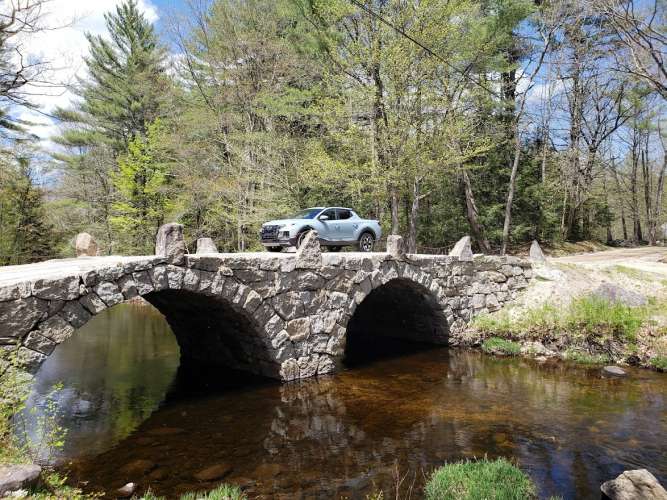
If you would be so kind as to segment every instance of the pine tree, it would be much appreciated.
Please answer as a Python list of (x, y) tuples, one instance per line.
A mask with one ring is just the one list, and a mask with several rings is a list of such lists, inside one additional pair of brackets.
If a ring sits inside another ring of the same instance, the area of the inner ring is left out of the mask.
[(88, 75), (80, 84), (78, 95), (82, 98), (79, 106), (72, 110), (58, 110), (57, 114), (64, 123), (70, 125), (57, 140), (64, 145), (84, 148), (101, 142), (109, 144), (116, 155), (125, 151), (129, 142), (137, 135), (146, 133), (147, 125), (159, 117), (162, 99), (169, 81), (164, 71), (164, 51), (160, 45), (153, 27), (139, 10), (135, 0), (128, 0), (116, 8), (115, 12), (105, 14), (105, 18), (109, 39), (91, 34), (86, 35), (90, 45), (90, 53), (86, 60)]

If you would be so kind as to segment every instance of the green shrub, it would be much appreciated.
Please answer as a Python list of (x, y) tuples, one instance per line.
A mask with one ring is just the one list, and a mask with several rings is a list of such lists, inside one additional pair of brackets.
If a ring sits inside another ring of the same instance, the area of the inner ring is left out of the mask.
[(429, 479), (425, 487), (425, 500), (523, 500), (536, 498), (536, 489), (529, 477), (518, 468), (502, 457), (492, 461), (485, 459), (480, 460), (460, 462), (448, 464), (435, 470)]
[(495, 354), (516, 355), (520, 353), (520, 346), (518, 343), (497, 337), (492, 337), (483, 341), (482, 348), (483, 351), (491, 354)]
[(655, 368), (662, 371), (667, 371), (667, 357), (663, 356), (658, 356), (652, 359), (651, 358), (650, 364)]
[(565, 352), (564, 356), (566, 360), (571, 361), (575, 363), (586, 365), (599, 365), (608, 363), (612, 360), (606, 355), (596, 355), (571, 349)]

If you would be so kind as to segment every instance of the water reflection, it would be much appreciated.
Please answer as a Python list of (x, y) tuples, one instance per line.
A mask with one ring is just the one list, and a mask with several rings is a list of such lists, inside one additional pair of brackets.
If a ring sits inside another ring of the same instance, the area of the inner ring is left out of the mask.
[[(633, 369), (628, 379), (602, 379), (597, 371), (558, 365), (539, 366), (525, 360), (492, 358), (475, 353), (436, 349), (376, 360), (333, 376), (282, 384), (218, 370), (201, 375), (179, 371), (164, 404), (137, 427), (138, 422), (155, 407), (175, 370), (174, 350), (139, 341), (128, 333), (117, 354), (102, 356), (104, 363), (95, 367), (92, 355), (86, 367), (79, 356), (59, 358), (50, 381), (61, 379), (76, 390), (76, 400), (90, 401), (87, 417), (71, 417), (78, 441), (70, 441), (66, 453), (73, 457), (97, 440), (97, 456), (74, 460), (68, 469), (72, 483), (84, 485), (86, 491), (112, 490), (131, 480), (168, 498), (185, 491), (212, 487), (221, 480), (243, 485), (253, 498), (363, 498), (372, 490), (383, 489), (387, 498), (394, 495), (397, 474), (402, 477), (401, 498), (421, 488), (425, 474), (446, 461), (486, 455), (513, 457), (536, 480), (543, 495), (559, 494), (566, 498), (599, 497), (599, 484), (628, 468), (646, 467), (663, 482), (667, 482), (667, 376)], [(216, 480), (204, 480), (198, 473), (216, 464), (220, 473)], [(131, 320), (137, 338), (151, 329)], [(136, 311), (127, 309), (118, 318), (109, 317), (111, 324)], [(97, 384), (81, 383), (94, 371)], [(71, 413), (82, 412), (82, 405), (68, 404)], [(117, 371), (111, 367), (121, 364), (126, 368)], [(109, 338), (98, 334), (96, 343)], [(148, 353), (153, 362), (141, 360)], [(94, 342), (93, 336), (77, 336)]]
[[(77, 331), (74, 336), (60, 345), (41, 367), (35, 379), (35, 383), (27, 405), (30, 425), (28, 431), (34, 444), (42, 441), (37, 423), (46, 410), (47, 399), (52, 392), (58, 408), (58, 423), (67, 428), (65, 447), (55, 451), (56, 458), (74, 457), (82, 454), (93, 455), (106, 451), (113, 445), (126, 437), (159, 406), (173, 379), (179, 363), (179, 349), (174, 337), (161, 314), (151, 306), (138, 304), (122, 304), (101, 313)], [(62, 384), (62, 389), (53, 392), (55, 384)]]

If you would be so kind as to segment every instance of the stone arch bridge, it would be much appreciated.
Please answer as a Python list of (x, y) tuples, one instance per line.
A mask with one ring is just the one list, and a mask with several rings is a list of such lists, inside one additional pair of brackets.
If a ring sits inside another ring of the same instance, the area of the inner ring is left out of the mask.
[(100, 311), (140, 295), (164, 314), (180, 345), (182, 362), (211, 365), (219, 364), (287, 381), (336, 371), (346, 353), (346, 344), (357, 336), (399, 337), (421, 342), (447, 344), (451, 332), (461, 331), (475, 314), (499, 309), (525, 287), (532, 276), (531, 262), (517, 258), (464, 254), (458, 256), (406, 255), (396, 250), (389, 253), (321, 253), (316, 239), (311, 239), (295, 254), (251, 253), (182, 255), (176, 259), (169, 257), (91, 257), (50, 261), (37, 264), (0, 268), (0, 348), (15, 351), (28, 370), (34, 373), (55, 348)]

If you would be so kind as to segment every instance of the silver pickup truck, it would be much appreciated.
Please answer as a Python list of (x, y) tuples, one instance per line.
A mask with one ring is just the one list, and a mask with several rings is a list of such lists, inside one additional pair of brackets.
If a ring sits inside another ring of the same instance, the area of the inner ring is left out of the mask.
[(372, 252), (375, 241), (381, 237), (381, 228), (379, 222), (375, 220), (361, 219), (352, 209), (340, 207), (315, 207), (302, 210), (288, 218), (270, 221), (263, 224), (260, 233), (261, 243), (270, 251), (278, 251), (291, 246), (299, 247), (308, 231), (314, 230), (318, 232), (320, 243), (331, 251), (339, 251), (341, 247), (355, 245), (362, 252)]

